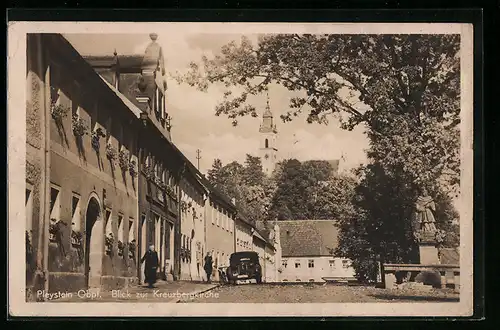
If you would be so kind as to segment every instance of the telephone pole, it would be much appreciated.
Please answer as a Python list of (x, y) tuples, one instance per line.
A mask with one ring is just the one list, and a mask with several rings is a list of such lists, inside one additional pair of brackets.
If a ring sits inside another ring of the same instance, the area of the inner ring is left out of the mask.
[(201, 155), (201, 150), (199, 149), (196, 150), (197, 156), (196, 155), (197, 163), (197, 167), (199, 171), (200, 168), (200, 161), (201, 157), (200, 153)]

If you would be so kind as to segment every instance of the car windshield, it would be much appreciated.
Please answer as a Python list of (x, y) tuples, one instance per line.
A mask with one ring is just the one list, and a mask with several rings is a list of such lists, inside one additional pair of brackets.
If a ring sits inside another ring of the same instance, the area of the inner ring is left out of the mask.
[(231, 263), (242, 261), (249, 261), (258, 262), (258, 254), (255, 252), (239, 252), (231, 255), (230, 259)]

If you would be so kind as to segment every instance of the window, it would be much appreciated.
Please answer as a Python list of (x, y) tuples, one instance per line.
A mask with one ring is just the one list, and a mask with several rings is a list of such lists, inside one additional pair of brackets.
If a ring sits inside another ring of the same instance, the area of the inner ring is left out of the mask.
[(288, 282), (288, 279), (283, 279), (282, 282)]
[(215, 222), (215, 207), (213, 203), (210, 203), (211, 213), (210, 211), (211, 215), (211, 221), (213, 225)]
[(112, 236), (112, 231), (113, 233), (112, 226), (112, 213), (110, 209), (106, 209), (105, 212), (106, 226), (105, 228), (106, 236)]
[(301, 264), (300, 261), (295, 261), (295, 268), (300, 268)]
[(285, 269), (287, 266), (287, 260), (282, 260), (282, 265)]
[(218, 208), (216, 205), (216, 225), (219, 226), (220, 224), (220, 213)]
[(108, 118), (106, 121), (106, 143), (107, 145), (111, 143), (111, 137), (112, 123), (112, 119), (113, 118), (109, 117)]
[(308, 260), (308, 268), (314, 268), (314, 261), (315, 260), (312, 259)]
[(301, 282), (301, 279), (296, 279), (296, 282)]
[(314, 282), (314, 279), (309, 279), (309, 282)]
[(79, 118), (80, 117), (80, 113), (79, 109), (80, 109), (78, 102), (76, 98), (77, 91), (75, 87), (71, 96), (71, 100), (72, 116), (75, 117), (75, 116)]
[(335, 260), (329, 260), (329, 265), (330, 269), (335, 269)]
[(123, 221), (123, 217), (122, 215), (118, 215), (118, 241), (124, 242), (124, 236), (123, 238), (124, 232), (124, 230), (123, 225), (124, 227)]
[(161, 231), (161, 219), (159, 215), (154, 213), (153, 213), (155, 221), (155, 242), (154, 240), (155, 249), (158, 250), (160, 246), (160, 242), (161, 236), (160, 237)]
[(54, 104), (59, 104), (60, 90), (57, 86), (59, 85), (60, 79), (60, 71), (61, 73), (60, 65), (53, 62), (51, 62), (50, 67), (50, 83), (49, 81), (51, 92), (51, 102), (56, 103)]
[(222, 215), (221, 224), (221, 228), (224, 229), (225, 229), (226, 225), (225, 227), (226, 218), (226, 214), (225, 210), (222, 210), (222, 212), (221, 217)]
[(55, 223), (59, 221), (60, 219), (60, 188), (52, 184), (51, 191), (50, 212), (50, 216), (51, 222)]
[(32, 190), (33, 190), (31, 186), (27, 184), (25, 201), (26, 219), (26, 231), (30, 236), (31, 239), (32, 229), (32, 225), (33, 227), (32, 220), (33, 201)]
[(265, 142), (265, 148), (268, 148), (269, 146), (268, 140), (266, 137)]
[(349, 268), (350, 266), (350, 261), (348, 260), (342, 260), (343, 269), (344, 268)]
[(71, 226), (72, 224), (72, 230), (76, 232), (80, 231), (81, 227), (81, 219), (80, 200), (80, 196), (77, 194), (73, 194), (72, 199), (72, 221)]
[(135, 226), (134, 219), (132, 218), (129, 219), (129, 223), (128, 234), (129, 234), (128, 241), (131, 242), (135, 240)]

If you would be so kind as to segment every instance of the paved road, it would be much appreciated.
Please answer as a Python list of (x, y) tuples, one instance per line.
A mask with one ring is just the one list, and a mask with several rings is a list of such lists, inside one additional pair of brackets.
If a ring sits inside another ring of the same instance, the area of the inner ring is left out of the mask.
[(373, 287), (359, 286), (328, 285), (316, 284), (263, 284), (259, 285), (255, 284), (247, 284), (235, 286), (224, 286), (218, 287), (210, 291), (210, 295), (206, 297), (197, 297), (194, 299), (186, 299), (182, 302), (207, 303), (306, 303), (371, 302), (459, 302), (459, 295), (451, 290), (433, 290), (429, 292), (417, 292), (409, 290), (392, 290), (378, 289)]

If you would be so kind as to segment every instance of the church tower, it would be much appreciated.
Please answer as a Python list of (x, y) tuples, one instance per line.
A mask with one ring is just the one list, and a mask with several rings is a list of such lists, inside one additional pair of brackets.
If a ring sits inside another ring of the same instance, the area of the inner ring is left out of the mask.
[(271, 175), (274, 169), (275, 165), (277, 161), (277, 154), (276, 141), (278, 132), (277, 131), (276, 126), (273, 122), (273, 115), (270, 109), (269, 104), (269, 96), (268, 96), (266, 108), (265, 113), (264, 111), (262, 122), (259, 129), (260, 135), (260, 150), (259, 154), (261, 159), (264, 173), (269, 176)]

